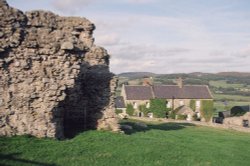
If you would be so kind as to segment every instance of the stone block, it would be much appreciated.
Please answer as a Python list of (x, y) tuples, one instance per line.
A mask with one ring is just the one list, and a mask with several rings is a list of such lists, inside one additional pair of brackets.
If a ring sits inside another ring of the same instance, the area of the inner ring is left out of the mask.
[(61, 49), (64, 50), (73, 50), (74, 48), (74, 47), (73, 43), (68, 41), (69, 42), (63, 42), (61, 45)]
[(45, 83), (49, 83), (50, 81), (50, 79), (48, 78), (42, 78), (42, 82)]

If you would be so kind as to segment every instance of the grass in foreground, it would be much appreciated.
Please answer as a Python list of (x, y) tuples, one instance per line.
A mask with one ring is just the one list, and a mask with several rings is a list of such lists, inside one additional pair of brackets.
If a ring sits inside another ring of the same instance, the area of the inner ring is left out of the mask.
[(127, 166), (153, 166), (157, 165), (161, 166), (172, 165), (202, 165), (222, 165), (249, 165), (250, 161), (249, 155), (250, 153), (250, 134), (226, 130), (216, 129), (205, 127), (195, 126), (188, 124), (164, 123), (150, 123), (146, 130), (137, 125), (132, 121), (124, 121), (121, 123), (133, 126), (133, 130), (127, 130), (125, 134), (119, 134), (101, 131), (91, 131), (85, 132), (70, 140), (60, 141), (49, 139), (41, 139), (25, 136), (18, 136), (10, 138), (4, 137), (0, 138), (0, 166), (24, 165), (47, 166), (77, 165), (84, 166)]

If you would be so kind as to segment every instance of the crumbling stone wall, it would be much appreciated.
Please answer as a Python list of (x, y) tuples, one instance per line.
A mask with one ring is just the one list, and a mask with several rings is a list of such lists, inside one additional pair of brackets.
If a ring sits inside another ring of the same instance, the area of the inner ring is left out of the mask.
[(248, 121), (249, 124), (250, 120), (250, 112), (249, 112), (245, 113), (245, 114), (241, 116), (229, 117), (224, 119), (223, 121), (223, 125), (232, 126), (239, 126), (243, 127), (243, 121)]
[(30, 134), (39, 137), (53, 137), (60, 138), (73, 136), (81, 131), (94, 128), (118, 131), (119, 129), (113, 108), (114, 103), (113, 98), (117, 80), (109, 70), (109, 56), (106, 50), (95, 45), (92, 33), (95, 27), (91, 22), (84, 18), (72, 17), (61, 17), (51, 12), (43, 11), (33, 11), (24, 13), (7, 5), (6, 0), (0, 0), (0, 135), (15, 135)]

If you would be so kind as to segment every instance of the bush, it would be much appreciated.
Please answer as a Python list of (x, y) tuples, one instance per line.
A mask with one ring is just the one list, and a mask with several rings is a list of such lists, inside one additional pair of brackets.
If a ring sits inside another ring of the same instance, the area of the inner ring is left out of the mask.
[(126, 113), (131, 116), (135, 115), (134, 114), (134, 110), (135, 111), (132, 104), (128, 104), (126, 109)]
[(201, 110), (201, 115), (205, 120), (206, 122), (210, 121), (212, 117), (214, 112), (213, 105), (213, 101), (211, 100), (202, 100), (201, 103), (201, 107), (200, 112)]
[(187, 115), (177, 115), (177, 119), (180, 120), (186, 120), (187, 119)]
[(149, 109), (145, 107), (147, 106), (145, 105), (139, 105), (139, 111), (143, 112), (145, 116), (147, 113), (149, 113)]
[(115, 113), (118, 114), (122, 113), (123, 111), (120, 109), (115, 109)]
[(173, 110), (169, 115), (169, 118), (174, 119), (175, 119), (176, 115)]
[(164, 99), (151, 99), (150, 101), (150, 105), (149, 112), (152, 112), (155, 117), (161, 118), (165, 118), (167, 113), (166, 104), (166, 100)]
[(240, 108), (236, 109), (234, 107), (231, 111), (231, 116), (242, 116), (243, 115), (247, 112), (249, 111), (245, 110), (244, 110)]

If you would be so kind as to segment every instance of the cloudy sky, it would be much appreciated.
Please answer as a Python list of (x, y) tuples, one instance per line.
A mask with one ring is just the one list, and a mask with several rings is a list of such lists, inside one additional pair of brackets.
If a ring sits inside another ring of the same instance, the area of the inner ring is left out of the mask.
[(115, 73), (138, 71), (146, 71), (158, 73), (173, 73), (206, 72), (237, 71), (250, 72), (250, 0), (35, 0), (7, 0), (10, 5), (25, 11), (39, 9), (50, 10), (58, 14), (67, 16), (71, 15), (85, 17), (92, 21), (97, 27), (94, 33), (96, 44), (105, 47), (111, 56), (111, 71)]

